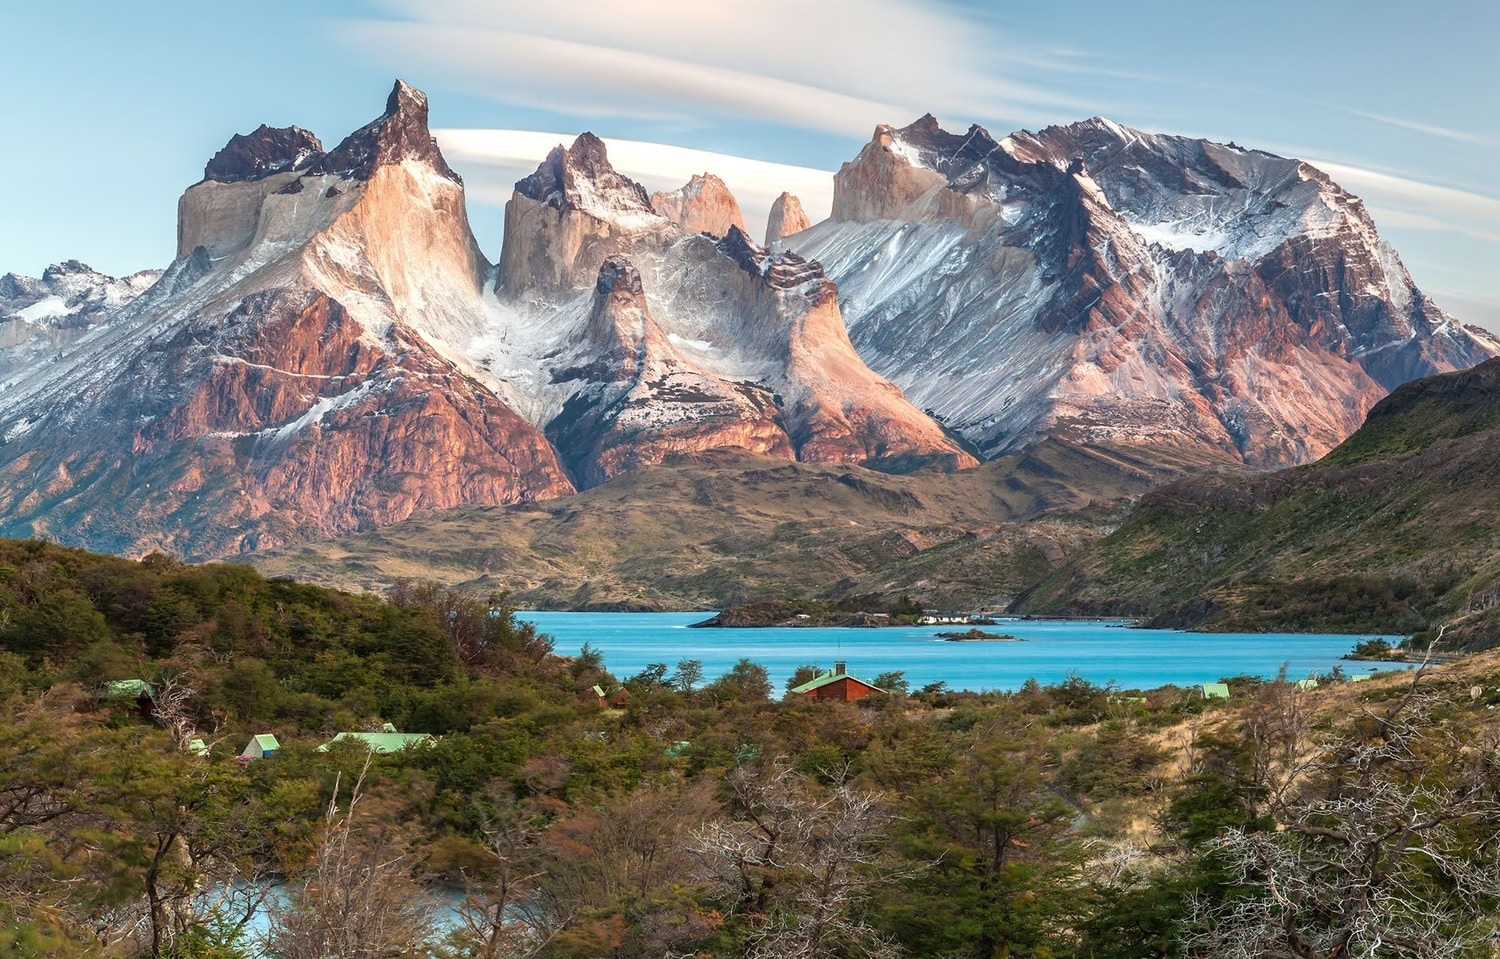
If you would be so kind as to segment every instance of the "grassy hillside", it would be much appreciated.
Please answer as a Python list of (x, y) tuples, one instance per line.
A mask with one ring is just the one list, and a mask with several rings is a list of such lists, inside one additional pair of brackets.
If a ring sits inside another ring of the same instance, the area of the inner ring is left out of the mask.
[(429, 514), (370, 533), (253, 558), (263, 571), (352, 589), (381, 589), (399, 577), (484, 589), (507, 588), (520, 605), (548, 608), (595, 608), (621, 605), (663, 609), (720, 607), (764, 598), (807, 598), (908, 591), (938, 605), (1003, 605), (1065, 557), (1098, 537), (1118, 518), (1120, 498), (1137, 496), (1171, 477), (1226, 466), (1195, 455), (1099, 448), (1049, 441), (1028, 452), (959, 473), (894, 476), (851, 467), (767, 460), (727, 451), (635, 472), (573, 497), (539, 504), (465, 508)]
[(1500, 597), (1500, 365), (1492, 362), (1469, 371), (1407, 384), (1377, 406), (1362, 429), (1316, 465), (1259, 477), (1187, 479), (1149, 494), (1120, 528), (1052, 574), (1020, 604), (1027, 612), (1104, 611), (1157, 617), (1164, 623), (1226, 629), (1337, 629), (1411, 632), (1453, 622), (1470, 645), (1492, 645), (1490, 609)]
[[(1491, 957), (1500, 874), (1499, 652), (1352, 684), (1331, 672), (1315, 686), (1232, 678), (1230, 698), (1207, 700), (1191, 689), (1112, 690), (1077, 679), (1005, 693), (898, 692), (843, 704), (782, 695), (749, 659), (712, 679), (691, 659), (616, 678), (597, 654), (558, 659), (545, 638), (482, 602), (427, 587), (397, 591), (386, 601), (261, 576), (240, 565), (185, 566), (158, 555), (136, 563), (32, 541), (0, 543), (0, 955), (73, 959), (233, 959), (375, 955), (466, 959), (525, 954), (541, 959), (894, 955), (1082, 959), (1300, 954)], [(385, 724), (435, 737), (409, 749), (370, 755), (353, 737), (322, 751), (335, 732), (379, 730)], [(277, 737), (274, 753), (240, 762), (235, 755), (251, 735)], [(149, 682), (148, 696), (111, 697), (109, 680)], [(616, 708), (600, 708), (593, 686), (627, 690)]]

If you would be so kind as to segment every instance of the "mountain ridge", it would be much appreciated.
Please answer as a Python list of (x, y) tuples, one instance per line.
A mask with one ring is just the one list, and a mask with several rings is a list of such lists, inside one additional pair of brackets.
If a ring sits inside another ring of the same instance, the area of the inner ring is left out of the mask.
[(230, 139), (179, 201), (178, 256), (166, 270), (114, 281), (68, 263), (37, 279), (0, 277), (0, 533), (73, 537), (86, 545), (129, 552), (168, 548), (198, 559), (342, 534), (461, 504), (548, 500), (662, 462), (730, 446), (799, 462), (865, 466), (889, 472), (955, 470), (1053, 438), (1080, 445), (1156, 444), (1164, 458), (1235, 459), (1261, 468), (1305, 461), (1341, 442), (1391, 385), (1500, 352), (1500, 342), (1457, 325), (1416, 288), (1357, 200), (1308, 164), (1238, 147), (1130, 130), (1102, 118), (996, 139), (980, 126), (949, 134), (929, 115), (903, 128), (884, 126), (837, 175), (833, 218), (809, 226), (794, 196), (778, 197), (763, 248), (747, 236), (733, 196), (709, 173), (655, 197), (611, 166), (605, 143), (588, 132), (553, 150), (512, 194), (498, 264), (487, 262), (468, 222), (463, 186), (427, 130), (427, 97), (398, 79), (380, 116), (327, 149), (307, 130), (262, 126)]

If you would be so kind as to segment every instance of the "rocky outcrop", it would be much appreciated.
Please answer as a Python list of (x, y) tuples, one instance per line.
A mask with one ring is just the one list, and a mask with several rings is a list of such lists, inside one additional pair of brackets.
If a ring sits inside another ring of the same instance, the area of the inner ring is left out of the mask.
[(496, 281), (496, 289), (512, 296), (572, 294), (591, 286), (600, 264), (610, 256), (630, 253), (657, 238), (666, 239), (675, 234), (671, 222), (654, 211), (644, 187), (612, 169), (604, 143), (588, 132), (579, 135), (570, 147), (555, 147), (534, 173), (520, 181), (506, 206), (504, 239)]
[(798, 198), (790, 193), (783, 192), (773, 202), (769, 211), (765, 237), (765, 242), (768, 247), (784, 237), (803, 231), (811, 226), (811, 222), (804, 211)]
[[(853, 350), (839, 312), (837, 289), (817, 264), (792, 253), (770, 253), (732, 222), (722, 238), (684, 229), (643, 205), (644, 190), (609, 167), (603, 145), (584, 134), (571, 147), (555, 149), (535, 174), (519, 182), (506, 214), (511, 225), (501, 263), (500, 293), (517, 334), (483, 361), (496, 368), (542, 371), (545, 381), (517, 391), (537, 398), (532, 420), (544, 425), (577, 481), (586, 486), (672, 453), (732, 446), (809, 461), (860, 463), (880, 469), (963, 468), (977, 462), (889, 383), (872, 373)], [(596, 266), (594, 290), (576, 291), (576, 275), (592, 261)]]
[(226, 146), (215, 154), (206, 165), (203, 179), (226, 183), (263, 179), (274, 174), (304, 170), (323, 157), (323, 145), (314, 135), (297, 127), (273, 128), (263, 124), (249, 134), (235, 134)]
[(107, 276), (74, 259), (49, 266), (39, 279), (9, 274), (0, 277), (0, 383), (42, 368), (81, 341), (97, 334), (115, 315), (152, 286), (163, 273), (154, 269), (119, 278)]
[(688, 360), (651, 317), (639, 271), (624, 257), (611, 257), (601, 266), (585, 336), (589, 364), (555, 372), (552, 379), (572, 389), (563, 409), (547, 426), (547, 434), (582, 487), (597, 485), (622, 472), (661, 462), (669, 456), (721, 448), (735, 448), (791, 459), (793, 451), (774, 397), (768, 390), (747, 382), (728, 382)]
[(929, 115), (904, 128), (879, 127), (868, 145), (836, 174), (833, 218), (799, 235), (798, 252), (821, 261), (839, 288), (851, 338), (863, 358), (989, 456), (1023, 447), (1048, 434), (1095, 442), (1139, 442), (1211, 449), (1261, 468), (1305, 462), (1329, 450), (1357, 427), (1364, 413), (1392, 386), (1415, 375), (1466, 366), (1500, 351), (1493, 337), (1458, 325), (1421, 295), (1356, 200), (1307, 164), (1241, 148), (1131, 131), (1102, 119), (996, 140), (980, 127), (948, 134)]
[(649, 199), (652, 209), (688, 233), (707, 233), (718, 238), (726, 235), (733, 226), (743, 231), (745, 227), (738, 203), (722, 179), (710, 173), (692, 176), (688, 183), (677, 190), (653, 194)]
[(0, 530), (11, 535), (48, 535), (118, 553), (165, 549), (190, 557), (223, 555), (394, 522), (420, 509), (550, 498), (574, 488), (540, 431), (509, 408), (482, 374), (464, 361), (464, 346), (489, 323), (483, 300), (487, 268), (467, 224), (462, 186), (436, 153), (425, 127), (425, 98), (399, 82), (382, 117), (313, 162), (288, 161), (308, 140), (259, 131), (225, 149), (250, 161), (209, 166), (229, 178), (190, 186), (180, 206), (185, 251), (156, 284), (42, 369), (10, 381), (12, 405), (0, 418)]

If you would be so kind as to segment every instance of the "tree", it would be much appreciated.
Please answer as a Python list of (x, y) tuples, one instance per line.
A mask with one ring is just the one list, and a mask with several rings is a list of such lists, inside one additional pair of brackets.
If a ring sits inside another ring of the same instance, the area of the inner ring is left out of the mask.
[(896, 871), (885, 855), (892, 812), (882, 796), (844, 781), (828, 788), (794, 771), (784, 758), (757, 768), (740, 767), (728, 776), (731, 816), (709, 821), (698, 830), (692, 845), (701, 860), (703, 873), (729, 910), (744, 925), (749, 955), (758, 959), (888, 955), (893, 949), (859, 916), (859, 908), (875, 889), (894, 880)]
[(882, 903), (882, 923), (906, 943), (918, 944), (936, 954), (987, 959), (993, 955), (1033, 954), (1066, 939), (1067, 890), (1076, 884), (1077, 870), (1067, 837), (1073, 814), (1054, 794), (1046, 737), (1040, 731), (1007, 727), (1000, 721), (974, 728), (966, 742), (956, 743), (945, 767), (914, 788), (901, 809), (900, 839), (908, 855), (934, 864), (921, 878)]
[(683, 693), (692, 693), (697, 686), (703, 682), (704, 674), (702, 661), (694, 659), (682, 659), (677, 662), (676, 670), (670, 681), (673, 686)]
[(722, 704), (731, 702), (758, 703), (768, 699), (773, 689), (767, 669), (747, 658), (742, 658), (728, 671), (709, 684), (704, 691), (711, 701)]
[(542, 895), (540, 883), (547, 875), (545, 852), (538, 842), (542, 832), (541, 818), (492, 787), (489, 794), (495, 814), (485, 817), (480, 828), (484, 858), (477, 868), (463, 872), (464, 897), (456, 908), (457, 925), (447, 940), (473, 959), (523, 959), (542, 949), (572, 919), (572, 905)]
[(1489, 955), (1487, 943), (1500, 931), (1500, 765), (1492, 737), (1464, 743), (1454, 724), (1437, 721), (1455, 705), (1425, 688), (1419, 669), (1406, 692), (1380, 714), (1365, 712), (1345, 732), (1312, 742), (1303, 735), (1285, 744), (1265, 764), (1274, 770), (1266, 806), (1272, 829), (1230, 828), (1207, 847), (1225, 862), (1235, 888), (1223, 898), (1195, 902), (1187, 946), (1213, 956), (1336, 959), (1349, 956), (1431, 957)]
[(275, 959), (374, 959), (406, 956), (420, 949), (428, 938), (432, 906), (411, 874), (411, 867), (398, 836), (355, 830), (365, 780), (370, 764), (369, 758), (350, 791), (347, 805), (340, 810), (338, 781), (325, 813), (322, 833), (309, 868), (299, 875), (281, 900), (274, 901), (267, 911), (270, 926), (265, 938), (266, 952)]
[(822, 673), (822, 669), (817, 665), (809, 664), (798, 665), (785, 684), (785, 688), (788, 693), (793, 689), (816, 678)]

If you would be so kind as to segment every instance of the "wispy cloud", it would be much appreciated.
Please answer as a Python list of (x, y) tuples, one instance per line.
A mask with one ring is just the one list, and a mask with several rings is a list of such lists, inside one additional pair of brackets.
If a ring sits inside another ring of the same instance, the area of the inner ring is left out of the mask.
[(1489, 196), (1343, 163), (1311, 159), (1310, 163), (1327, 173), (1341, 185), (1364, 198), (1377, 222), (1423, 230), (1453, 232), (1490, 243), (1500, 243), (1500, 200)]
[(499, 5), (483, 0), (388, 0), (391, 18), (344, 21), (336, 29), (355, 47), (470, 92), (504, 102), (578, 115), (712, 123), (727, 115), (862, 137), (878, 122), (904, 123), (928, 110), (957, 121), (1028, 123), (1061, 111), (1083, 113), (1087, 107), (1034, 82), (1038, 71), (1080, 69), (1075, 57), (1023, 44), (939, 5), (911, 0), (766, 0), (753, 4), (665, 0), (649, 3), (622, 3), (617, 0), (513, 0)]
[[(784, 190), (797, 196), (814, 222), (829, 215), (832, 197), (832, 172), (656, 143), (610, 138), (605, 142), (612, 166), (654, 191), (679, 188), (694, 174), (710, 172), (722, 178), (740, 203), (747, 227), (758, 239), (773, 201)], [(514, 182), (532, 171), (554, 146), (571, 144), (573, 135), (529, 131), (480, 129), (441, 129), (433, 131), (446, 157), (464, 174), (469, 194), (486, 204), (501, 205), (510, 197)]]
[(1491, 138), (1468, 131), (1393, 117), (1363, 110), (1345, 107), (1337, 107), (1345, 112), (1370, 120), (1427, 135), (1460, 142), (1484, 145), (1494, 145), (1495, 141)]

